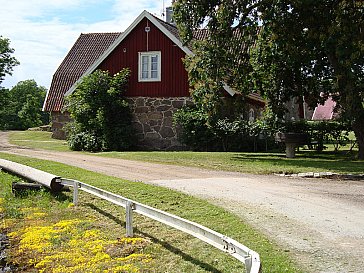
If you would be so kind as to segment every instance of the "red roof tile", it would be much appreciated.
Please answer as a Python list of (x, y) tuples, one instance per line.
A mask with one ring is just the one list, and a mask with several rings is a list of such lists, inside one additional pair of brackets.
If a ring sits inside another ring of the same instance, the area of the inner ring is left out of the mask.
[(49, 90), (44, 107), (44, 111), (61, 111), (63, 106), (64, 99), (64, 95), (69, 89), (83, 74), (105, 51), (117, 38), (122, 33), (91, 33), (87, 34), (81, 34), (63, 61), (58, 68), (53, 77), (50, 89)]

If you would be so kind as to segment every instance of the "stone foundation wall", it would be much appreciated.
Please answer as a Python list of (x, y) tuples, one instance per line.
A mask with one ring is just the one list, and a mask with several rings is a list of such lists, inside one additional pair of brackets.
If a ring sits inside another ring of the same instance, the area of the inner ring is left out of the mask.
[(51, 112), (51, 121), (52, 125), (51, 128), (52, 134), (52, 138), (59, 139), (66, 139), (65, 131), (63, 129), (64, 125), (69, 122), (72, 121), (68, 112), (60, 113), (62, 112)]
[[(177, 110), (186, 105), (193, 105), (192, 101), (190, 97), (134, 97), (129, 97), (128, 100), (133, 118), (132, 123), (135, 133), (137, 148), (141, 150), (185, 150), (188, 148), (177, 140), (181, 129), (173, 125), (173, 115)], [(66, 136), (63, 127), (66, 123), (71, 121), (71, 119), (68, 112), (61, 113), (59, 112), (51, 112), (52, 128), (52, 138), (65, 139)], [(256, 118), (260, 115), (261, 109), (252, 105), (249, 105), (248, 109), (253, 108), (255, 112)], [(248, 113), (244, 113), (244, 118), (248, 119)]]
[[(177, 140), (179, 129), (173, 125), (173, 114), (179, 109), (185, 105), (192, 105), (191, 97), (165, 97), (161, 98), (141, 97), (133, 97), (127, 99), (129, 103), (133, 117), (133, 121), (132, 124), (135, 131), (135, 137), (137, 140), (137, 148), (144, 150), (183, 150), (187, 148)], [(52, 128), (52, 137), (58, 139), (65, 139), (66, 137), (63, 127), (67, 123), (71, 121), (71, 119), (68, 112), (61, 113), (59, 112), (51, 112)]]
[(192, 105), (191, 97), (165, 97), (161, 98), (141, 97), (128, 98), (129, 103), (133, 116), (133, 127), (136, 133), (137, 143), (138, 148), (144, 150), (183, 150), (187, 148), (178, 141), (179, 128), (176, 128), (173, 124), (173, 114), (179, 109), (185, 105)]

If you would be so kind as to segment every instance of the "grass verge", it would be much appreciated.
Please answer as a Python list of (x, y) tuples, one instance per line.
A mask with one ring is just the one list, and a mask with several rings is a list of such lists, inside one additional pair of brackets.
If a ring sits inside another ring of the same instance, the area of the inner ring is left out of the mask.
[[(22, 157), (0, 153), (0, 157), (27, 165), (65, 177), (79, 180), (124, 196), (145, 204), (155, 207), (201, 224), (237, 240), (259, 253), (263, 262), (263, 272), (301, 272), (286, 252), (270, 241), (264, 236), (256, 231), (235, 215), (206, 201), (189, 196), (172, 190), (136, 182), (132, 182), (103, 175), (58, 163)], [(135, 215), (135, 236), (143, 238), (151, 243), (144, 246), (140, 251), (145, 255), (149, 255), (154, 262), (143, 272), (240, 272), (244, 270), (242, 264), (233, 258), (188, 235), (167, 227), (154, 221), (141, 216)], [(123, 209), (91, 197), (83, 192), (80, 197), (81, 204), (76, 208), (70, 206), (70, 194), (65, 194), (64, 198), (54, 198), (49, 195), (31, 197), (30, 201), (23, 202), (22, 198), (14, 198), (9, 192), (9, 182), (11, 178), (0, 179), (2, 185), (0, 193), (5, 202), (1, 204), (7, 204), (5, 218), (7, 222), (17, 217), (18, 225), (25, 226), (24, 215), (17, 215), (23, 207), (28, 208), (36, 208), (40, 206), (40, 213), (46, 213), (51, 216), (50, 227), (62, 220), (72, 217), (83, 219), (89, 219), (91, 227), (105, 232), (105, 240), (116, 240), (125, 234)], [(85, 224), (87, 230), (81, 229), (81, 233), (91, 229)], [(142, 272), (144, 265), (139, 265)], [(41, 223), (41, 218), (35, 221)], [(7, 174), (1, 173), (2, 178)]]
[[(318, 172), (324, 172), (328, 171), (338, 173), (343, 173), (362, 174), (364, 167), (364, 161), (359, 161), (354, 159), (355, 154), (351, 154), (344, 150), (338, 152), (330, 151), (325, 151), (321, 154), (314, 151), (302, 151), (298, 153), (296, 158), (285, 158), (285, 153), (263, 153), (207, 152), (109, 152), (92, 154), (98, 156), (119, 158), (123, 159), (175, 165), (199, 167), (208, 169), (260, 174), (283, 173)], [(59, 151), (69, 151), (67, 146), (64, 141), (51, 139), (50, 134), (46, 132), (36, 132), (26, 131), (24, 132), (12, 132), (10, 136), (11, 143), (31, 147)]]

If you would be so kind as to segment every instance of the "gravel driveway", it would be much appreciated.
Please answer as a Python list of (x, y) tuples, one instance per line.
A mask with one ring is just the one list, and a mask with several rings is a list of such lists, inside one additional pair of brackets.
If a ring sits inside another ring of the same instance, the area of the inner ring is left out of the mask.
[(306, 179), (212, 171), (195, 168), (164, 165), (134, 161), (93, 156), (74, 152), (55, 152), (30, 149), (9, 145), (7, 141), (7, 136), (6, 132), (0, 132), (0, 151), (10, 153), (55, 161), (97, 172), (134, 181), (140, 181), (170, 188), (207, 199), (233, 212), (246, 220), (271, 238), (292, 254), (300, 264), (306, 268), (306, 272), (364, 272), (364, 181), (345, 181), (322, 179)]

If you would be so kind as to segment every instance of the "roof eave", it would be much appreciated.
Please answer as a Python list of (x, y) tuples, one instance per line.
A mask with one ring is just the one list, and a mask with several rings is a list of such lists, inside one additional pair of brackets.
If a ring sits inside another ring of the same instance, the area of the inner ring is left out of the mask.
[(49, 94), (49, 88), (46, 93), (45, 99), (43, 103), (42, 110), (44, 112), (46, 112), (46, 109), (45, 111), (46, 107)]
[(234, 96), (237, 92), (234, 90), (229, 86), (228, 86), (225, 82), (223, 87), (225, 91), (228, 91), (226, 92), (232, 96)]

